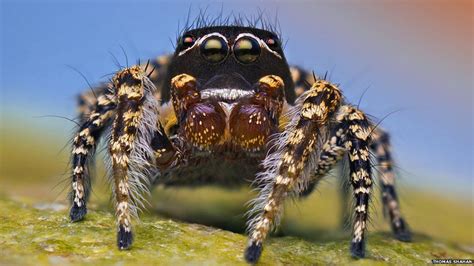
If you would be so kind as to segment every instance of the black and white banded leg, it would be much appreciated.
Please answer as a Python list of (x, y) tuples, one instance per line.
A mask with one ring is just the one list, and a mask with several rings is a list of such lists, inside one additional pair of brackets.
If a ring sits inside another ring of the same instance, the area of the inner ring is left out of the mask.
[(78, 131), (73, 140), (73, 145), (71, 162), (72, 166), (72, 190), (70, 194), (72, 205), (70, 212), (70, 217), (71, 221), (75, 222), (83, 219), (87, 212), (86, 204), (90, 193), (91, 181), (88, 169), (88, 164), (93, 158), (97, 146), (104, 129), (111, 121), (111, 119), (115, 113), (116, 103), (114, 96), (107, 94), (103, 94), (98, 96), (96, 103), (86, 118), (81, 118), (82, 122)]
[(363, 112), (351, 106), (346, 105), (341, 107), (339, 113), (336, 118), (341, 124), (342, 129), (345, 133), (345, 138), (344, 145), (347, 150), (349, 158), (350, 179), (353, 190), (355, 202), (352, 234), (351, 249), (352, 257), (361, 258), (365, 256), (365, 233), (367, 224), (370, 195), (372, 184), (372, 167), (370, 161), (370, 155), (369, 151), (371, 126)]
[(349, 105), (343, 105), (338, 111), (336, 118), (338, 123), (328, 141), (324, 144), (316, 170), (310, 182), (315, 183), (327, 174), (327, 173), (344, 154), (348, 154), (350, 173), (350, 182), (352, 186), (355, 200), (351, 247), (351, 253), (353, 257), (361, 258), (365, 256), (365, 236), (368, 214), (368, 207), (372, 183), (372, 178), (369, 148), (370, 140), (371, 126), (363, 112)]
[(113, 78), (114, 89), (117, 100), (117, 109), (112, 128), (109, 146), (109, 152), (111, 159), (111, 166), (116, 213), (117, 225), (117, 244), (119, 249), (130, 249), (133, 239), (132, 228), (132, 218), (138, 216), (138, 208), (143, 207), (144, 195), (148, 193), (151, 182), (150, 178), (154, 176), (154, 152), (151, 146), (152, 139), (158, 123), (158, 102), (153, 94), (157, 90), (143, 69), (138, 66), (134, 66), (120, 71)]
[(373, 129), (371, 148), (376, 157), (378, 165), (378, 174), (380, 182), (384, 212), (384, 214), (388, 214), (391, 227), (396, 239), (407, 242), (411, 241), (411, 233), (406, 222), (403, 218), (400, 211), (398, 199), (395, 187), (395, 175), (393, 167), (393, 160), (391, 154), (391, 147), (388, 133), (379, 128)]

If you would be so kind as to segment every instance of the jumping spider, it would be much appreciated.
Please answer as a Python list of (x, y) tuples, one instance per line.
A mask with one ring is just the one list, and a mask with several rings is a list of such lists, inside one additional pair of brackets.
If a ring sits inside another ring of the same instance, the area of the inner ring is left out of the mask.
[(176, 50), (172, 56), (160, 57), (151, 63), (157, 70), (150, 74), (150, 62), (125, 68), (117, 72), (109, 84), (101, 86), (80, 96), (81, 124), (73, 142), (72, 159), (72, 185), (70, 219), (75, 222), (83, 219), (87, 211), (86, 205), (90, 190), (90, 178), (86, 165), (92, 159), (99, 140), (105, 135), (108, 142), (109, 171), (113, 186), (117, 221), (117, 241), (119, 249), (129, 249), (132, 243), (131, 218), (137, 216), (137, 209), (141, 206), (144, 193), (149, 191), (152, 184), (179, 185), (212, 183), (241, 184), (252, 180), (260, 190), (259, 197), (253, 201), (252, 217), (248, 223), (249, 237), (245, 258), (250, 263), (256, 263), (261, 255), (263, 242), (269, 233), (279, 222), (283, 204), (287, 198), (306, 193), (339, 161), (344, 158), (348, 161), (355, 202), (350, 250), (353, 257), (365, 257), (365, 237), (369, 198), (373, 182), (370, 154), (374, 153), (379, 165), (383, 204), (389, 214), (391, 226), (396, 238), (403, 241), (411, 240), (408, 227), (401, 215), (395, 189), (388, 135), (373, 124), (361, 110), (345, 101), (340, 90), (336, 85), (287, 64), (278, 35), (270, 30), (247, 26), (223, 25), (189, 29), (179, 38)]

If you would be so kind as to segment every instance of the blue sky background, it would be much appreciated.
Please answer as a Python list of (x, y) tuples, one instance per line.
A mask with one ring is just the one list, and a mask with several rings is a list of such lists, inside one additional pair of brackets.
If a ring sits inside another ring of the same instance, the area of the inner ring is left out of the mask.
[(362, 101), (361, 108), (379, 119), (393, 111), (402, 109), (383, 120), (382, 125), (392, 133), (395, 152), (405, 181), (437, 188), (449, 187), (453, 191), (473, 193), (473, 59), (473, 17), (472, 1), (335, 1), (293, 2), (277, 1), (201, 2), (139, 2), (53, 1), (1, 1), (1, 92), (0, 96), (1, 128), (8, 127), (13, 119), (19, 129), (43, 128), (41, 132), (67, 137), (73, 124), (61, 120), (36, 118), (42, 115), (58, 115), (74, 117), (75, 105), (74, 97), (86, 88), (84, 80), (66, 65), (77, 67), (93, 84), (105, 79), (100, 77), (117, 70), (110, 52), (125, 64), (120, 45), (124, 48), (130, 61), (151, 58), (163, 53), (173, 52), (171, 42), (175, 40), (179, 22), (183, 26), (189, 7), (195, 16), (199, 9), (208, 7), (208, 14), (218, 14), (223, 4), (225, 14), (230, 12), (256, 15), (259, 8), (273, 18), (277, 12), (284, 39), (288, 42), (285, 50), (289, 61), (320, 73), (328, 70), (334, 82), (340, 83), (345, 95), (351, 102), (356, 103), (365, 89), (370, 86)]

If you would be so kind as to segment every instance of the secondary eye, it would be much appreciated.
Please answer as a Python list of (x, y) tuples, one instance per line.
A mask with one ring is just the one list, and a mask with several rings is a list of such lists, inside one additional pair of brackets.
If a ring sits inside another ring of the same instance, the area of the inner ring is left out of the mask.
[(236, 43), (234, 44), (233, 51), (236, 59), (240, 62), (246, 64), (248, 64), (256, 61), (260, 55), (261, 50), (259, 42), (255, 39), (250, 37), (243, 37), (239, 39), (238, 39)]
[(279, 40), (274, 38), (269, 38), (265, 40), (265, 42), (269, 48), (275, 51), (278, 50), (278, 49), (280, 45)]
[(228, 46), (224, 39), (218, 36), (211, 36), (203, 41), (200, 46), (200, 51), (202, 56), (208, 61), (212, 63), (217, 63), (221, 62), (227, 57), (228, 53)]
[(186, 49), (193, 46), (195, 42), (196, 41), (194, 37), (190, 35), (184, 35), (181, 37), (180, 44), (182, 48), (182, 49)]

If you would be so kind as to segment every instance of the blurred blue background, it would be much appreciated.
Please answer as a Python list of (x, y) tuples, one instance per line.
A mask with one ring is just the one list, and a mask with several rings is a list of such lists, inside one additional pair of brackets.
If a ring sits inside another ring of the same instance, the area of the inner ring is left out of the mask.
[[(191, 1), (157, 2), (136, 2), (132, 5), (126, 2), (70, 1), (1, 1), (1, 116), (0, 125), (2, 129), (38, 132), (38, 142), (42, 139), (41, 133), (56, 137), (61, 147), (69, 137), (73, 124), (61, 119), (37, 117), (45, 115), (75, 116), (75, 96), (88, 87), (85, 81), (66, 65), (78, 68), (92, 84), (105, 80), (102, 76), (117, 70), (111, 55), (115, 55), (124, 66), (125, 62), (120, 46), (124, 48), (130, 61), (151, 58), (164, 53), (170, 53), (180, 25), (184, 24), (189, 9), (192, 15), (198, 15), (200, 9), (206, 9), (211, 16), (219, 14), (222, 6), (225, 14), (232, 12), (248, 15), (258, 15), (258, 7), (272, 19), (277, 14), (286, 47), (288, 61), (319, 73), (329, 72), (332, 81), (339, 83), (349, 101), (357, 103), (364, 90), (370, 86), (362, 101), (361, 108), (376, 117), (381, 118), (394, 111), (399, 110), (382, 121), (382, 125), (392, 133), (395, 154), (404, 183), (446, 191), (472, 199), (473, 185), (473, 30), (472, 1), (340, 1), (290, 2), (278, 1), (200, 2)], [(1, 160), (6, 163), (9, 157), (4, 153)]]

